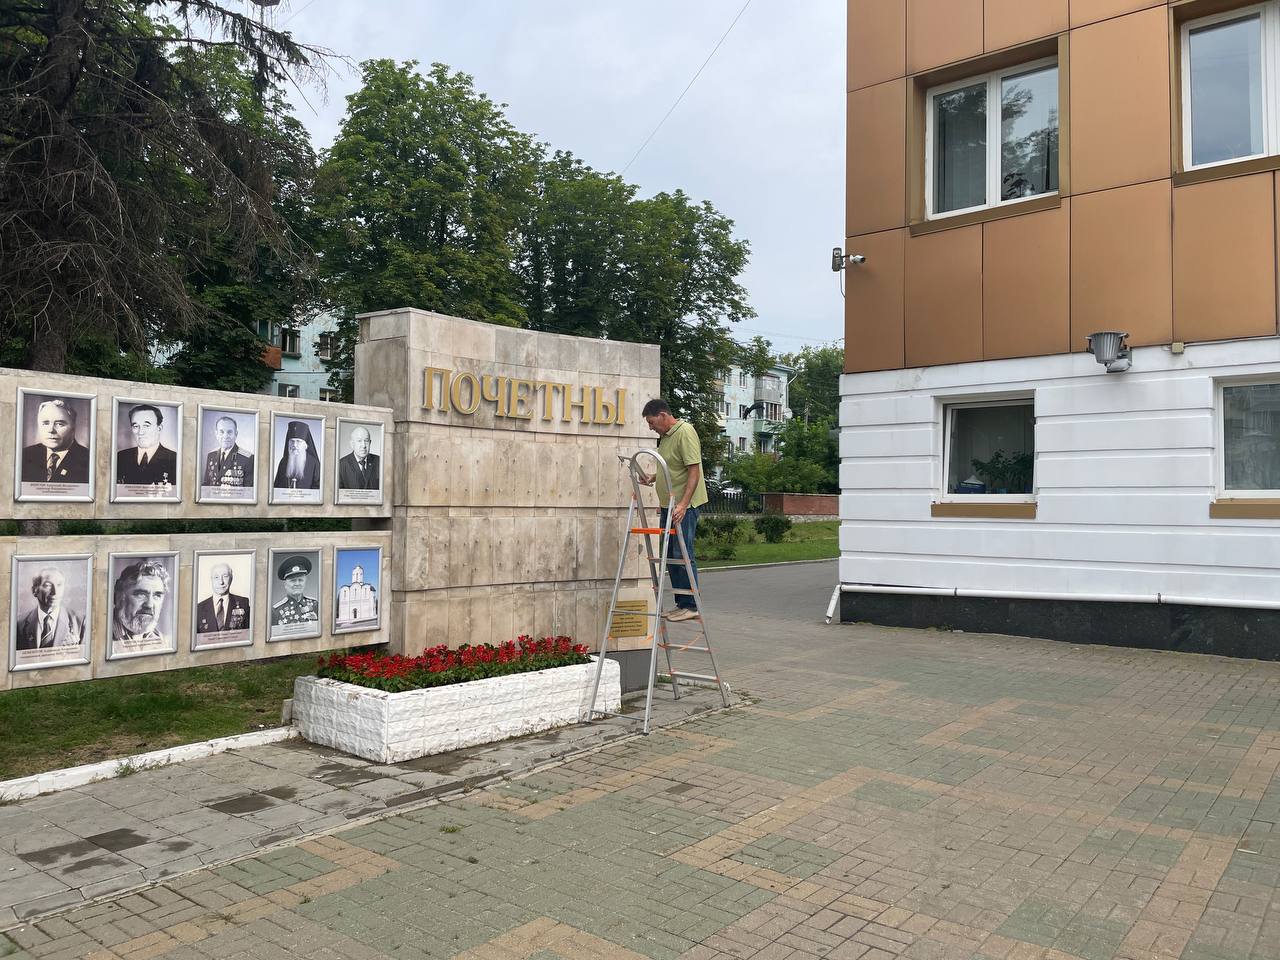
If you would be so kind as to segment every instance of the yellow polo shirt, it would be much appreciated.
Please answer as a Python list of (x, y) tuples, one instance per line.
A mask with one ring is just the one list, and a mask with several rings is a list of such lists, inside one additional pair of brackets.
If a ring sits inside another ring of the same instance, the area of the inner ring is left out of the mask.
[[(702, 459), (699, 439), (695, 429), (686, 421), (680, 420), (659, 440), (658, 451), (668, 465), (678, 505), (684, 495), (690, 466), (701, 465)], [(700, 473), (695, 490), (689, 502), (690, 507), (699, 507), (708, 502), (704, 476)], [(670, 495), (666, 487), (663, 474), (660, 468), (657, 472), (656, 483), (660, 506), (664, 507), (668, 505)]]

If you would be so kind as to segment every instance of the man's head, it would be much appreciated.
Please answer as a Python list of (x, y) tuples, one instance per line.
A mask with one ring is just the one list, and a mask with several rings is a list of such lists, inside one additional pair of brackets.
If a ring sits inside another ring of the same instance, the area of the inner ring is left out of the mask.
[(61, 399), (53, 399), (40, 403), (37, 421), (39, 442), (55, 453), (69, 449), (75, 438), (76, 412), (67, 402)]
[(236, 447), (238, 435), (238, 427), (235, 420), (230, 417), (224, 416), (218, 418), (215, 424), (215, 430), (220, 450), (228, 453)]
[(278, 571), (278, 579), (284, 582), (286, 593), (289, 599), (296, 600), (301, 599), (304, 595), (307, 578), (311, 572), (312, 565), (309, 559), (304, 556), (295, 556), (287, 559), (283, 562)]
[(147, 558), (135, 562), (122, 571), (114, 586), (113, 601), (115, 622), (131, 635), (138, 636), (158, 629), (161, 612), (169, 590), (170, 576), (163, 560)]
[(224, 562), (219, 562), (212, 567), (211, 574), (211, 584), (213, 595), (218, 598), (228, 594), (233, 580), (233, 576), (230, 566)]
[(65, 579), (61, 572), (53, 568), (44, 568), (32, 580), (32, 593), (36, 600), (42, 613), (53, 613), (60, 605), (61, 599), (65, 585)]
[(358, 426), (352, 429), (350, 437), (350, 442), (352, 451), (358, 460), (362, 461), (368, 456), (371, 444), (371, 436), (370, 432), (366, 427)]
[(133, 407), (129, 412), (129, 420), (137, 448), (148, 450), (156, 448), (160, 442), (160, 426), (163, 422), (163, 414), (159, 408), (150, 404), (140, 404)]
[(676, 418), (672, 415), (671, 410), (666, 401), (660, 398), (655, 398), (647, 402), (642, 410), (642, 415), (650, 429), (663, 436), (676, 424)]

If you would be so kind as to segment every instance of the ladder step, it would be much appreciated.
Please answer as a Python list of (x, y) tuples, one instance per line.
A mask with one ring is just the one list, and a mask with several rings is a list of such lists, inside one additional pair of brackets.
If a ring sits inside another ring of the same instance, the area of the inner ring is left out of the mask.
[(679, 652), (711, 652), (709, 647), (701, 646), (703, 647), (683, 646), (678, 644), (668, 643), (660, 643), (659, 646), (664, 649), (670, 649)]
[(675, 535), (677, 531), (673, 528), (666, 532), (661, 528), (634, 527), (630, 529), (630, 534), (662, 535), (665, 532)]
[(668, 675), (680, 679), (691, 679), (712, 682), (717, 684), (721, 682), (717, 676), (683, 672), (678, 671), (674, 671)]
[(697, 591), (690, 589), (682, 589), (672, 588), (666, 592), (679, 595), (697, 596)]

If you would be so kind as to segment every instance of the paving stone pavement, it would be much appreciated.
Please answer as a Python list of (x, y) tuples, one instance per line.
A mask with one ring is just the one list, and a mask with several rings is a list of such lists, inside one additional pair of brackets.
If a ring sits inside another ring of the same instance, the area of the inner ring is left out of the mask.
[[(703, 584), (726, 673), (752, 702), (597, 749), (450, 800), (331, 829), (322, 835), (172, 878), (136, 893), (9, 929), (0, 955), (144, 960), (457, 957), (466, 960), (585, 960), (589, 958), (913, 960), (1091, 960), (1181, 957), (1190, 960), (1280, 960), (1280, 665), (999, 637), (820, 623), (835, 574), (834, 564), (707, 574)], [(104, 858), (137, 827), (109, 825), (94, 835)], [(120, 785), (146, 787), (167, 771), (146, 771)], [(247, 821), (263, 812), (228, 804), (226, 816)], [(309, 833), (321, 816), (290, 823)], [(0, 810), (20, 817), (28, 803)]]

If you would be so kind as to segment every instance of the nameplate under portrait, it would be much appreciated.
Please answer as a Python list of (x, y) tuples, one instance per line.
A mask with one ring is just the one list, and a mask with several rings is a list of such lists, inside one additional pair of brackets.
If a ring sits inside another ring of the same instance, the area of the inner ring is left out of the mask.
[(20, 671), (90, 663), (92, 612), (92, 554), (69, 554), (52, 556), (14, 556), (12, 562), (9, 649), (9, 670)]
[(270, 502), (290, 504), (322, 504), (322, 484), (324, 453), (325, 418), (272, 412), (272, 474)]
[(191, 647), (192, 652), (230, 647), (251, 645), (253, 641), (253, 615), (256, 551), (195, 551), (193, 562), (192, 618)]
[(94, 499), (95, 479), (95, 432), (96, 396), (92, 394), (44, 391), (19, 387), (16, 402), (15, 499), (19, 501), (90, 502)]
[(198, 409), (197, 503), (257, 504), (258, 492), (255, 467), (258, 442), (258, 411), (201, 405)]
[(142, 399), (115, 397), (113, 401), (112, 429), (113, 451), (111, 494), (111, 502), (181, 502), (182, 496), (179, 464), (181, 457), (183, 404)]
[(369, 504), (378, 505), (383, 503), (383, 452), (384, 428), (380, 422), (362, 421), (339, 417), (336, 424), (336, 441), (338, 453), (335, 468), (335, 503), (340, 504)]

